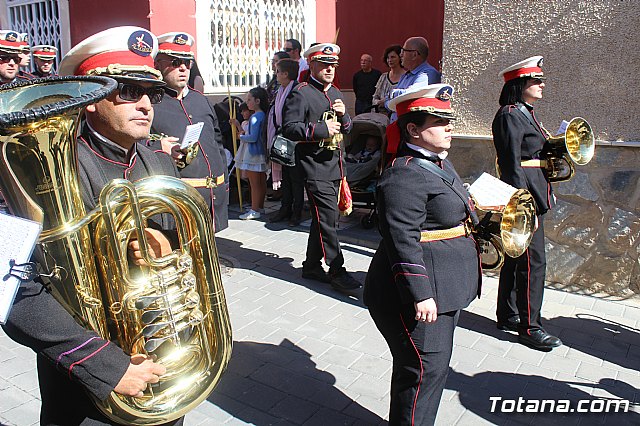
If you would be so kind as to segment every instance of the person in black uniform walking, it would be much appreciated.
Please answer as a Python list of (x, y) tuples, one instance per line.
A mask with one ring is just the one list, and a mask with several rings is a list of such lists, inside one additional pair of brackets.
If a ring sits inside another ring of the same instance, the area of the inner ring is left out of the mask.
[[(81, 195), (87, 211), (95, 207), (102, 187), (111, 179), (122, 178), (134, 181), (152, 175), (165, 175), (178, 176), (174, 163), (168, 155), (161, 156), (136, 142), (147, 137), (153, 116), (153, 105), (162, 99), (160, 73), (152, 67), (158, 44), (156, 37), (145, 29), (136, 27), (117, 27), (96, 34), (81, 42), (67, 53), (60, 66), (62, 75), (101, 75), (115, 78), (119, 84), (118, 89), (107, 98), (87, 107), (81, 133), (78, 139), (78, 169)], [(161, 375), (166, 371), (165, 367), (141, 354), (130, 356), (115, 344), (80, 326), (74, 319), (37, 281), (24, 281), (21, 286), (4, 330), (12, 339), (33, 349), (37, 354), (37, 366), (42, 405), (40, 419), (42, 425), (107, 425), (115, 424), (99, 412), (89, 397), (89, 393), (100, 400), (105, 400), (112, 391), (127, 396), (140, 396), (150, 383), (157, 383)], [(155, 224), (148, 223), (147, 233), (152, 255), (163, 256), (171, 252), (170, 234), (175, 232), (175, 226), (169, 218), (162, 218)], [(134, 264), (142, 264), (139, 243), (130, 241), (129, 256)], [(181, 418), (173, 424), (183, 424)]]
[[(168, 135), (162, 140), (149, 140), (146, 144), (154, 150), (172, 153), (177, 160), (181, 176), (196, 188), (213, 211), (215, 232), (228, 228), (228, 173), (225, 154), (218, 120), (213, 108), (205, 96), (187, 85), (194, 56), (191, 48), (194, 42), (193, 37), (187, 33), (171, 32), (159, 36), (159, 52), (155, 60), (156, 68), (161, 71), (166, 85), (162, 102), (155, 106), (155, 116), (150, 133)], [(177, 144), (184, 134), (186, 126), (199, 122), (205, 123), (199, 139), (188, 151), (179, 150)]]
[[(330, 150), (319, 146), (319, 142), (341, 133), (349, 133), (352, 125), (350, 117), (343, 102), (341, 92), (332, 85), (339, 58), (340, 49), (336, 44), (322, 43), (309, 48), (304, 55), (309, 64), (311, 74), (308, 83), (302, 83), (293, 89), (286, 99), (283, 111), (282, 135), (292, 141), (298, 141), (295, 155), (304, 176), (308, 197), (312, 205), (312, 221), (302, 273), (302, 277), (330, 283), (336, 290), (349, 294), (355, 293), (362, 285), (346, 271), (336, 228), (338, 220), (338, 189), (342, 175), (341, 171), (342, 149)], [(336, 111), (337, 121), (323, 120), (323, 114), (331, 110)], [(323, 258), (329, 267), (328, 276), (321, 263)]]
[[(545, 86), (542, 65), (542, 56), (534, 56), (509, 67), (498, 73), (505, 81), (499, 100), (500, 108), (491, 124), (501, 180), (517, 188), (527, 189), (533, 196), (536, 204), (537, 228), (527, 249), (522, 255), (516, 258), (506, 257), (500, 273), (497, 307), (497, 328), (504, 330), (518, 331), (520, 342), (537, 349), (548, 350), (562, 345), (561, 340), (545, 331), (541, 321), (541, 309), (543, 298), (546, 264), (544, 241), (543, 215), (555, 204), (555, 198), (541, 162), (541, 152), (546, 141), (546, 133), (536, 118), (533, 109), (533, 103), (542, 98), (542, 93)], [(515, 286), (515, 304), (513, 295)]]
[(430, 425), (434, 424), (448, 372), (453, 343), (453, 336), (460, 310), (466, 307), (480, 294), (481, 274), (478, 248), (470, 232), (471, 226), (478, 221), (470, 197), (452, 164), (446, 157), (451, 144), (452, 126), (449, 122), (456, 118), (450, 103), (453, 87), (443, 84), (427, 85), (417, 84), (391, 102), (389, 107), (398, 113), (401, 138), (398, 156), (383, 174), (377, 186), (377, 207), (382, 240), (373, 258), (365, 281), (364, 300), (377, 327), (387, 342), (393, 357), (389, 425)]

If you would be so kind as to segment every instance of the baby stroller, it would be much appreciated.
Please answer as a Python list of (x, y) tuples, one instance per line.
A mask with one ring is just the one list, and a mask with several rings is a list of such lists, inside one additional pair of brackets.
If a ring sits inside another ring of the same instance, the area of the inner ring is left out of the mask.
[[(376, 222), (376, 200), (375, 195), (376, 183), (384, 168), (385, 162), (386, 140), (386, 128), (389, 123), (389, 119), (385, 114), (375, 113), (364, 113), (352, 118), (352, 130), (345, 138), (344, 168), (351, 191), (354, 207), (367, 208), (371, 211), (361, 219), (361, 225), (366, 229), (372, 228)], [(367, 147), (372, 145), (374, 140), (378, 141), (378, 150), (372, 153)]]

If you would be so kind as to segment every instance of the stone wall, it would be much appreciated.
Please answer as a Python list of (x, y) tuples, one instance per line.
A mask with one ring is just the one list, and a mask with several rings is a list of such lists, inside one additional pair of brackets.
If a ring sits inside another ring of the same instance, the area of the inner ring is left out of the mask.
[(500, 70), (529, 56), (544, 55), (544, 72), (548, 76), (543, 100), (536, 104), (537, 115), (549, 130), (556, 130), (562, 119), (582, 116), (590, 122), (598, 139), (606, 141), (640, 141), (638, 94), (640, 83), (640, 31), (640, 0), (476, 0), (472, 1), (445, 1), (445, 20), (443, 40), (443, 80), (456, 88), (454, 103), (461, 117), (456, 126), (456, 132), (478, 135), (489, 135), (491, 122), (497, 108), (499, 95), (503, 82), (496, 76)]
[[(640, 180), (640, 150), (636, 148), (609, 146), (596, 146), (596, 156), (587, 166), (576, 166), (576, 174), (571, 181), (554, 184), (554, 189), (558, 202), (558, 206), (545, 216), (545, 224), (548, 284), (558, 287), (626, 298), (640, 295)], [(464, 181), (471, 183), (484, 171), (494, 175), (495, 153), (491, 139), (455, 139), (449, 154)]]

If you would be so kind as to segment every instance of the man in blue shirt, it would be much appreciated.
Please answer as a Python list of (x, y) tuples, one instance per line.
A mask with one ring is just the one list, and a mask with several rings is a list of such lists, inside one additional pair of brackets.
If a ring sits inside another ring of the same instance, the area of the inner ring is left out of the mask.
[[(404, 43), (400, 55), (402, 64), (406, 71), (399, 81), (396, 87), (391, 93), (391, 97), (385, 101), (385, 106), (388, 110), (390, 100), (405, 93), (408, 88), (415, 84), (423, 85), (441, 83), (441, 74), (431, 65), (427, 61), (429, 50), (429, 46), (427, 40), (422, 37), (410, 37)], [(397, 126), (389, 126), (387, 130), (387, 152), (392, 153), (396, 152), (400, 137), (399, 131)], [(394, 112), (390, 118), (392, 123), (397, 120), (397, 114)]]
[[(418, 83), (422, 86), (428, 84), (436, 84), (441, 82), (441, 74), (431, 65), (427, 61), (429, 50), (428, 41), (422, 37), (411, 37), (405, 41), (400, 54), (402, 64), (406, 71), (399, 81), (396, 87), (392, 92), (391, 99), (405, 93), (406, 89), (414, 84)], [(388, 107), (389, 98), (384, 104)]]

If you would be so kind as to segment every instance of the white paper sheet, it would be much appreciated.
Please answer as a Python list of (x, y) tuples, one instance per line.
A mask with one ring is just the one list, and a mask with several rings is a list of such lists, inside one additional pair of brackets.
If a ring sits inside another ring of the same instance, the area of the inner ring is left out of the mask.
[(483, 173), (469, 188), (469, 192), (473, 198), (476, 206), (482, 210), (499, 211), (503, 210), (517, 189), (498, 179), (487, 173)]
[(20, 279), (10, 275), (10, 262), (13, 258), (16, 264), (28, 263), (42, 228), (39, 223), (3, 214), (0, 214), (0, 323), (4, 324), (7, 318), (20, 284)]
[(185, 132), (181, 142), (180, 148), (185, 149), (198, 141), (205, 122), (199, 122), (194, 124), (186, 126)]

